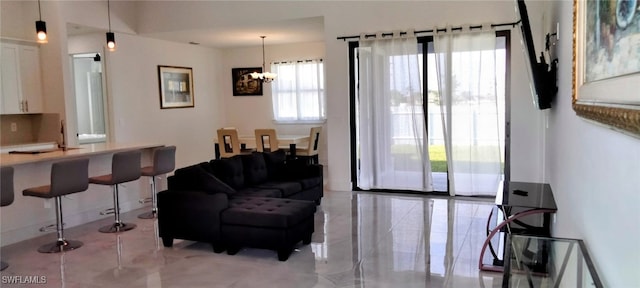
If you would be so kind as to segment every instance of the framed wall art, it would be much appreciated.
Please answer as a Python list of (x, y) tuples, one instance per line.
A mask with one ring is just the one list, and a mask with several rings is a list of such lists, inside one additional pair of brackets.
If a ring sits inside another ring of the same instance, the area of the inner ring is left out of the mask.
[(259, 96), (263, 95), (262, 87), (262, 83), (260, 80), (251, 78), (250, 74), (254, 72), (262, 73), (262, 68), (258, 67), (254, 67), (252, 68), (232, 68), (232, 82), (233, 96)]
[(635, 137), (640, 137), (640, 12), (639, 1), (586, 1), (574, 0), (573, 47), (573, 108), (578, 116), (598, 122)]
[(164, 66), (158, 65), (159, 90), (160, 94), (160, 109), (194, 107), (193, 79), (192, 68), (169, 66)]

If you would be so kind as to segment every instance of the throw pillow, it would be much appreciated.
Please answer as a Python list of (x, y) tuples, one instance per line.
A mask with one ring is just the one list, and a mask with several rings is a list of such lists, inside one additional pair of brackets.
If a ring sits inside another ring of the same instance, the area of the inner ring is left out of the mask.
[(244, 175), (242, 159), (238, 156), (232, 156), (234, 157), (212, 160), (209, 163), (211, 168), (213, 172), (212, 174), (225, 183), (235, 189), (242, 189), (245, 185), (245, 179)]
[(169, 187), (170, 189), (185, 190), (195, 190), (199, 189), (198, 184), (197, 169), (203, 165), (207, 164), (207, 162), (201, 163), (185, 167), (175, 170), (174, 175), (169, 183), (171, 187)]
[(255, 152), (247, 155), (241, 155), (242, 159), (242, 164), (244, 168), (244, 174), (246, 182), (252, 184), (258, 184), (262, 183), (266, 181), (268, 176), (265, 161), (262, 153)]
[(208, 193), (224, 193), (228, 195), (234, 194), (236, 191), (231, 187), (213, 175), (207, 172), (204, 168), (199, 166), (193, 170), (194, 175), (197, 179), (199, 188)]
[(272, 152), (264, 152), (263, 155), (264, 159), (267, 169), (269, 179), (277, 179), (281, 178), (281, 174), (283, 173), (283, 169), (285, 165), (286, 155), (285, 150), (281, 149)]

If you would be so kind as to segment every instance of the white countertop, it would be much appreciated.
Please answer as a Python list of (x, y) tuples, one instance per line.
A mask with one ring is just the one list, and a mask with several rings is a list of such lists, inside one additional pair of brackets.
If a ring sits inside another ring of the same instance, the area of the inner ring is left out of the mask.
[(55, 142), (45, 142), (41, 143), (34, 143), (24, 144), (5, 146), (0, 146), (0, 153), (7, 153), (13, 151), (30, 151), (39, 150), (54, 149), (58, 147), (58, 144)]
[(9, 166), (57, 160), (102, 154), (111, 153), (133, 149), (147, 149), (165, 146), (161, 144), (137, 143), (96, 143), (94, 144), (86, 144), (73, 148), (69, 148), (65, 151), (61, 150), (36, 154), (10, 154), (3, 151), (5, 153), (0, 153), (0, 166)]

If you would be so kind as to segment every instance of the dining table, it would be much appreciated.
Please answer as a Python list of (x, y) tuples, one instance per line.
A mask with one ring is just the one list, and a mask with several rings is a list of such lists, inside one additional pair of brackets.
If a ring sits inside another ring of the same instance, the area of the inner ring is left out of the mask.
[[(295, 158), (296, 148), (299, 143), (300, 144), (307, 143), (310, 139), (310, 135), (303, 135), (285, 134), (283, 135), (277, 135), (279, 147), (289, 146), (290, 152), (290, 157)], [(257, 146), (255, 135), (239, 135), (238, 138), (241, 145), (242, 149), (258, 147)], [(220, 149), (218, 139), (214, 137), (215, 151), (215, 158), (220, 160)]]

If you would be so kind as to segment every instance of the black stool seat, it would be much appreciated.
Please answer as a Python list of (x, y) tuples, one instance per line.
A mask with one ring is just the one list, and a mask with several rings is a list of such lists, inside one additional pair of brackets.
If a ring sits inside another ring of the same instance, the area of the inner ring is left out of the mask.
[(227, 253), (232, 255), (238, 252), (242, 246), (277, 250), (279, 261), (286, 261), (293, 250), (295, 244), (301, 241), (305, 244), (309, 244), (314, 230), (314, 215), (316, 208), (314, 201), (256, 197), (237, 197), (229, 200), (229, 208), (221, 212), (221, 231), (223, 242), (227, 248)]

